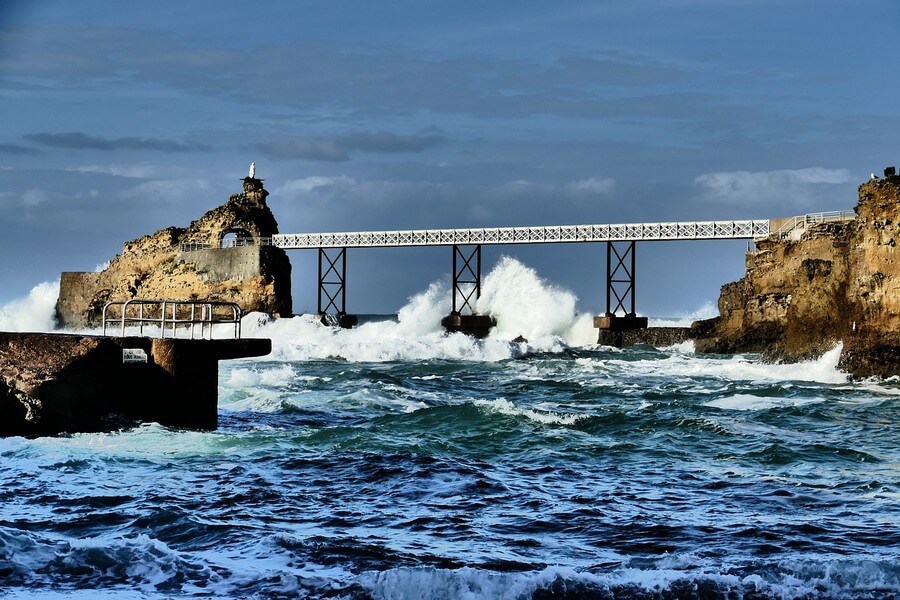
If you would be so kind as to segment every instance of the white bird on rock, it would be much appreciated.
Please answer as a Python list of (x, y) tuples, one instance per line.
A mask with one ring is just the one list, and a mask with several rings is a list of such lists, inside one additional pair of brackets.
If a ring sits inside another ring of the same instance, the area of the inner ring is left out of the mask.
[(255, 166), (255, 162), (252, 162), (249, 168), (249, 178), (253, 179), (255, 176), (256, 170)]

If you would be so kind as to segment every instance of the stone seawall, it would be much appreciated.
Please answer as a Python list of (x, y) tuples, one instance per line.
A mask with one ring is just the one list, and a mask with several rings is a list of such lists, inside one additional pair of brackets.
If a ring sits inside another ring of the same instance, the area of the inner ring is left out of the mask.
[(103, 337), (61, 334), (0, 332), (0, 435), (41, 435), (109, 429), (121, 425), (121, 421), (155, 421), (167, 426), (206, 429), (217, 427), (217, 376), (219, 360), (267, 355), (271, 350), (271, 341), (266, 339), (213, 340), (157, 339), (138, 337)]
[(657, 348), (669, 347), (692, 339), (691, 329), (684, 327), (646, 327), (648, 328), (619, 331), (599, 330), (598, 344), (620, 348), (637, 345), (645, 345)]

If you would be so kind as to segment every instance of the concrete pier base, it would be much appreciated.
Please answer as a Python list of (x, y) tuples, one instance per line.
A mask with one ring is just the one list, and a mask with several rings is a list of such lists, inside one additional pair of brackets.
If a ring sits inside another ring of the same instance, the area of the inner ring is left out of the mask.
[(139, 337), (111, 337), (34, 333), (0, 333), (0, 435), (36, 435), (103, 430), (115, 425), (115, 418), (135, 421), (155, 421), (167, 426), (214, 430), (217, 426), (217, 373), (219, 360), (267, 355), (271, 350), (271, 339), (212, 340), (158, 339)]
[(318, 316), (320, 321), (323, 325), (337, 327), (344, 329), (350, 329), (358, 325), (358, 318), (356, 315), (344, 314), (332, 315), (334, 314), (319, 313)]
[(647, 317), (639, 317), (633, 314), (628, 314), (621, 316), (607, 313), (607, 314), (594, 317), (594, 327), (599, 329), (598, 344), (616, 347), (623, 347), (623, 332), (629, 331), (643, 330), (647, 329), (648, 323)]
[(449, 333), (461, 332), (480, 339), (487, 337), (490, 331), (496, 324), (496, 319), (487, 315), (462, 315), (458, 313), (452, 313), (441, 320), (441, 324), (445, 329)]

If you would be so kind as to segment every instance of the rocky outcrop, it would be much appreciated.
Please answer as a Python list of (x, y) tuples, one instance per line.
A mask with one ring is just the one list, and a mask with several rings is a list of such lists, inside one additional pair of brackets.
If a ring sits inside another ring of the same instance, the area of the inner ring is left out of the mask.
[[(98, 326), (106, 302), (141, 298), (161, 300), (204, 300), (236, 303), (245, 311), (259, 311), (278, 316), (290, 316), (292, 312), (290, 285), (291, 264), (283, 250), (264, 244), (278, 229), (276, 220), (266, 203), (267, 192), (260, 179), (243, 179), (243, 192), (232, 196), (225, 204), (208, 212), (186, 228), (170, 227), (125, 243), (121, 254), (114, 258), (104, 270), (96, 273), (70, 272), (62, 274), (57, 313), (59, 324), (64, 327)], [(231, 247), (222, 247), (222, 240), (240, 240)]]
[(723, 286), (719, 301), (720, 317), (693, 324), (697, 351), (718, 353), (760, 352), (769, 360), (795, 361), (818, 357), (839, 342), (844, 342), (840, 366), (857, 377), (900, 375), (900, 251), (896, 248), (900, 234), (900, 176), (887, 175), (882, 179), (875, 179), (860, 185), (855, 220), (811, 224), (797, 240), (772, 238), (756, 241), (756, 251), (748, 253), (745, 278)]
[(117, 427), (129, 421), (154, 421), (174, 427), (213, 429), (217, 426), (217, 372), (219, 360), (265, 355), (271, 351), (271, 341), (267, 339), (237, 339), (217, 340), (159, 339), (132, 337), (104, 337), (58, 334), (0, 332), (0, 436), (17, 435), (36, 435), (103, 430)]

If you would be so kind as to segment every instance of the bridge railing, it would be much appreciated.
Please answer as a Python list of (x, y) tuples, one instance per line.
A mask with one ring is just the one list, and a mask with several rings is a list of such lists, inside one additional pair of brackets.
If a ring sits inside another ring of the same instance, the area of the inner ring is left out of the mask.
[(273, 245), (286, 249), (303, 249), (349, 247), (443, 246), (475, 244), (516, 244), (663, 240), (718, 239), (745, 239), (769, 236), (769, 220), (744, 220), (740, 221), (717, 221), (555, 226), (451, 229), (284, 234), (272, 236)]
[(226, 325), (232, 339), (239, 339), (241, 335), (241, 322), (242, 312), (238, 304), (227, 302), (151, 300), (147, 299), (132, 299), (126, 301), (110, 302), (105, 305), (102, 312), (102, 334), (107, 335), (108, 328), (118, 328), (120, 336), (124, 337), (128, 327), (137, 327), (139, 336), (143, 337), (145, 328), (154, 328), (157, 336), (161, 339), (168, 337), (177, 338), (180, 330), (189, 339), (213, 339), (215, 325)]

